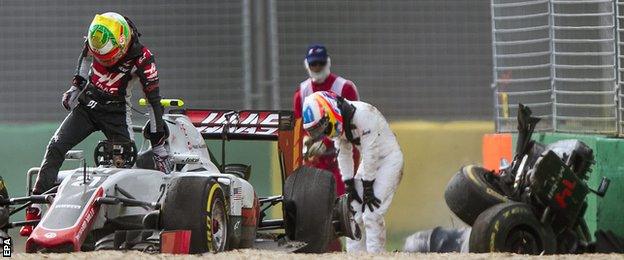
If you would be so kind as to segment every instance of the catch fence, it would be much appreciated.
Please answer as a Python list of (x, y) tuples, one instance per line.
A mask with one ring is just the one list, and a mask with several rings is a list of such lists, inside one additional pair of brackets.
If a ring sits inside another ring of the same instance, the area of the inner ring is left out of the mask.
[(532, 108), (535, 114), (543, 119), (537, 130), (576, 133), (590, 133), (616, 135), (622, 132), (621, 80), (620, 51), (622, 44), (619, 37), (621, 33), (618, 11), (621, 1), (601, 0), (492, 0), (493, 70), (493, 87), (497, 132), (515, 132), (515, 119), (518, 103), (522, 103)]

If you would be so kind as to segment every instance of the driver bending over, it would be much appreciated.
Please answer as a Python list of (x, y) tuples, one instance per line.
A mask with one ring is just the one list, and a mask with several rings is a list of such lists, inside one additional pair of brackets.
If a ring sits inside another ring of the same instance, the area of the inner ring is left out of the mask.
[[(40, 194), (53, 187), (66, 152), (97, 130), (102, 131), (108, 140), (115, 142), (131, 142), (133, 138), (129, 110), (126, 103), (130, 95), (129, 82), (138, 77), (143, 91), (150, 105), (150, 139), (155, 157), (155, 163), (159, 171), (167, 173), (171, 171), (173, 164), (164, 147), (166, 136), (162, 117), (164, 109), (160, 102), (161, 98), (159, 92), (158, 77), (153, 54), (138, 41), (139, 34), (131, 21), (118, 13), (108, 12), (96, 15), (88, 28), (87, 43), (88, 53), (93, 59), (86, 79), (80, 75), (74, 76), (69, 90), (64, 93), (62, 99), (62, 106), (70, 112), (56, 131), (49, 143), (32, 194)], [(40, 207), (34, 205), (26, 210), (26, 220), (35, 220), (41, 217)], [(20, 231), (21, 236), (29, 236), (34, 226), (24, 226)]]
[[(342, 178), (346, 185), (346, 191), (355, 210), (355, 220), (363, 229), (362, 239), (358, 241), (347, 238), (347, 252), (357, 252), (366, 251), (370, 253), (377, 253), (385, 251), (386, 234), (384, 216), (389, 207), (402, 175), (403, 156), (396, 138), (382, 114), (372, 105), (358, 101), (348, 101), (330, 92), (314, 92), (305, 98), (303, 106), (303, 121), (304, 129), (309, 133), (311, 138), (316, 139), (327, 136), (333, 139), (336, 147), (338, 147), (338, 162)], [(354, 174), (354, 162), (352, 154), (354, 145), (360, 151), (361, 161), (356, 174)]]

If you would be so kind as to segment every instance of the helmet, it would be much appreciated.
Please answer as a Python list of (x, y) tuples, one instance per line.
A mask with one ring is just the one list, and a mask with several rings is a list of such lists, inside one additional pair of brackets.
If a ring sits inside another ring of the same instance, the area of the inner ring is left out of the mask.
[[(304, 65), (310, 77), (315, 82), (322, 82), (330, 75), (331, 60), (328, 54), (325, 46), (319, 44), (315, 44), (308, 47), (304, 61)], [(317, 65), (323, 66), (322, 70), (315, 72), (310, 69), (310, 67)]]
[(122, 15), (114, 12), (109, 12), (102, 14), (96, 14), (89, 27), (87, 38), (89, 50), (96, 60), (105, 66), (111, 66), (118, 62), (126, 53), (130, 45), (132, 38), (132, 30), (127, 21)]
[(339, 136), (343, 131), (343, 120), (340, 109), (339, 110), (335, 93), (323, 91), (318, 91), (306, 97), (303, 104), (303, 128), (309, 133), (311, 138), (316, 139), (324, 135), (333, 138)]

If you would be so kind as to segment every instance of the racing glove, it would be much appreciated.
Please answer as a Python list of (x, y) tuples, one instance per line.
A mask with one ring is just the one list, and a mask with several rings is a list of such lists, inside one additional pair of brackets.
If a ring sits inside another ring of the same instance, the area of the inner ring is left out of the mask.
[[(175, 165), (172, 159), (168, 154), (166, 149), (164, 146), (164, 139), (161, 144), (155, 144), (157, 145), (152, 144), (152, 150), (154, 154), (154, 160), (156, 169), (167, 174), (168, 174), (172, 171), (173, 171)], [(152, 135), (152, 137), (155, 136), (159, 136), (158, 133)], [(162, 138), (166, 137), (165, 136), (163, 132)]]
[(379, 208), (381, 201), (376, 197), (375, 197), (373, 185), (375, 181), (375, 180), (368, 181), (364, 180), (362, 180), (363, 184), (363, 196), (362, 211), (363, 213), (367, 205), (369, 209), (372, 213), (373, 212), (375, 208)]
[(62, 99), (62, 105), (66, 110), (71, 111), (78, 103), (78, 97), (81, 89), (83, 89), (86, 84), (86, 79), (79, 75), (75, 75), (72, 80), (72, 83), (70, 88), (63, 94)]
[(162, 172), (166, 174), (168, 174), (172, 172), (175, 166), (173, 161), (170, 156), (164, 156), (154, 155), (154, 161), (156, 169), (157, 170)]
[(346, 191), (349, 196), (349, 200), (352, 201), (354, 200), (358, 202), (358, 203), (362, 203), (362, 200), (358, 194), (356, 188), (355, 190), (354, 179), (352, 178), (344, 181), (346, 187)]
[(313, 139), (307, 136), (305, 137), (304, 138), (304, 158), (309, 160), (310, 159), (323, 154), (327, 151), (327, 147), (324, 143), (322, 139)]
[(83, 77), (79, 75), (75, 75), (72, 79), (71, 87), (72, 86), (74, 86), (80, 90), (82, 90), (85, 86), (87, 82), (87, 80)]

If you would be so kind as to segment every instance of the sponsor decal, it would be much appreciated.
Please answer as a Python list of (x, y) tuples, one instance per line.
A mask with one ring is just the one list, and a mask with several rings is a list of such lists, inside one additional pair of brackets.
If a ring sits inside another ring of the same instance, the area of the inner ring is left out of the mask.
[(77, 240), (79, 240), (82, 236), (83, 232), (84, 232), (91, 221), (95, 215), (95, 209), (92, 207), (90, 207), (84, 219), (83, 219), (79, 229), (74, 238)]
[(54, 232), (47, 232), (49, 233), (45, 233), (44, 236), (45, 237), (49, 239), (55, 238), (58, 235)]
[(121, 72), (126, 73), (129, 71), (130, 71), (130, 67), (126, 66), (119, 66), (118, 68)]
[[(238, 112), (238, 117), (235, 115), (231, 115), (229, 119), (230, 119), (228, 132), (233, 134), (264, 135), (270, 136), (273, 135), (277, 135), (279, 120), (279, 112), (260, 111), (260, 112), (245, 111)], [(223, 132), (223, 127), (227, 122), (226, 113), (232, 111), (219, 111), (197, 110), (188, 110), (186, 114), (202, 134), (219, 134)]]
[(563, 178), (562, 183), (565, 188), (560, 192), (556, 194), (555, 194), (554, 198), (558, 205), (563, 209), (567, 208), (568, 204), (566, 201), (567, 198), (571, 197), (576, 186), (576, 182), (565, 179), (564, 180)]
[(199, 157), (195, 158), (188, 157), (184, 159), (183, 162), (184, 163), (195, 163), (199, 162), (199, 158), (197, 158)]
[(59, 204), (54, 207), (54, 208), (58, 208), (71, 209), (81, 209), (81, 206), (80, 205), (70, 204)]
[(123, 73), (110, 73), (106, 71), (102, 72), (98, 71), (95, 67), (92, 70), (94, 75), (97, 76), (96, 81), (96, 85), (99, 85), (98, 86), (103, 84), (106, 87), (110, 87), (113, 85), (122, 78), (125, 74)]
[(144, 61), (149, 57), (153, 56), (153, 55), (149, 49), (144, 48), (144, 50), (143, 55), (139, 58), (138, 63), (139, 64), (143, 64)]
[(155, 64), (153, 63), (152, 63), (145, 69), (144, 74), (148, 80), (152, 80), (156, 78), (158, 75)]
[(87, 107), (92, 108), (90, 109), (94, 109), (97, 105), (98, 103), (94, 100), (90, 100), (88, 104), (87, 103)]

